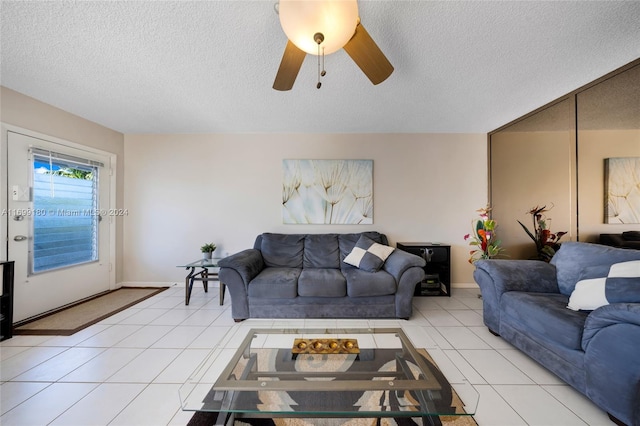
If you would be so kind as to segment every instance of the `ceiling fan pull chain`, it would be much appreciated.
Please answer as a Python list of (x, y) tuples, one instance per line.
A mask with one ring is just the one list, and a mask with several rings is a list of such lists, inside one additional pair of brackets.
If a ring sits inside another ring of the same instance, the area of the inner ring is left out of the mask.
[(318, 76), (317, 89), (320, 89), (322, 84), (320, 80), (321, 76), (320, 56), (320, 43), (318, 43), (318, 54), (317, 58), (318, 64), (317, 62), (318, 72)]
[(325, 58), (325, 49), (323, 45), (322, 50), (322, 71), (320, 75), (323, 76), (327, 75), (326, 74), (325, 66), (324, 62)]

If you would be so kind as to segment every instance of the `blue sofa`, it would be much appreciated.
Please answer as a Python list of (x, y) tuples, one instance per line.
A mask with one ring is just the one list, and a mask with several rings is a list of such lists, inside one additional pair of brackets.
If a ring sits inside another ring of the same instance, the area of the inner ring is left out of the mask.
[(237, 321), (249, 318), (408, 318), (412, 315), (412, 301), (415, 287), (424, 277), (425, 260), (420, 257), (400, 250), (394, 250), (386, 259), (379, 270), (372, 272), (347, 264), (343, 261), (362, 237), (388, 247), (388, 241), (386, 235), (376, 232), (347, 234), (283, 234), (265, 233), (257, 236), (253, 248), (242, 251), (219, 261), (219, 278), (228, 288), (231, 298), (232, 317)]
[[(609, 414), (612, 420), (635, 426), (640, 426), (640, 303), (611, 303), (592, 310), (573, 310), (566, 308), (578, 281), (606, 277), (611, 265), (640, 259), (640, 251), (608, 247), (602, 245), (565, 241), (550, 263), (533, 260), (480, 260), (475, 263), (474, 277), (482, 292), (484, 323), (490, 330), (515, 346), (585, 395)], [(630, 277), (624, 284), (632, 283), (630, 301), (640, 302), (640, 280)]]

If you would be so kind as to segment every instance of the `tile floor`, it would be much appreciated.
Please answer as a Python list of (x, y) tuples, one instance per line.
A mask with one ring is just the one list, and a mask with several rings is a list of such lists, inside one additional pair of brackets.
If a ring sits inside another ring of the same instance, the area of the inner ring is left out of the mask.
[(184, 305), (184, 289), (176, 286), (71, 336), (16, 336), (0, 344), (0, 424), (7, 426), (20, 425), (128, 425), (186, 425), (193, 413), (180, 410), (179, 388), (216, 345), (224, 339), (231, 341), (240, 327), (263, 326), (402, 326), (417, 347), (438, 347), (460, 371), (444, 374), (463, 374), (479, 394), (478, 409), (474, 417), (480, 426), (499, 425), (612, 425), (606, 414), (539, 365), (498, 337), (491, 335), (482, 324), (482, 305), (476, 289), (454, 289), (455, 296), (450, 298), (414, 298), (414, 314), (410, 321), (380, 320), (367, 321), (327, 320), (248, 320), (237, 325), (231, 318), (228, 294), (225, 306), (219, 306), (217, 288), (206, 294), (199, 288), (194, 290), (189, 307)]

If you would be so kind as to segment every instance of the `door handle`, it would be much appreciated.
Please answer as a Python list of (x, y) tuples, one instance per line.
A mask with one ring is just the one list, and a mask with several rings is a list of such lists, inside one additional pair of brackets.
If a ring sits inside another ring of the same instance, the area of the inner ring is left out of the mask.
[(27, 237), (22, 235), (17, 235), (14, 237), (14, 241), (22, 241), (27, 240)]

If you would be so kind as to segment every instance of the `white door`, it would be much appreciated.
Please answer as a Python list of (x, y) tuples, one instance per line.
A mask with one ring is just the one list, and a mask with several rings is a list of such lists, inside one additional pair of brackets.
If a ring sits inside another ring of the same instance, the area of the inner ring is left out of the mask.
[(54, 142), (10, 131), (7, 134), (7, 221), (8, 259), (15, 260), (14, 295), (14, 322), (35, 316), (110, 289), (110, 228), (113, 217), (110, 213), (110, 156), (68, 145), (60, 141)]

